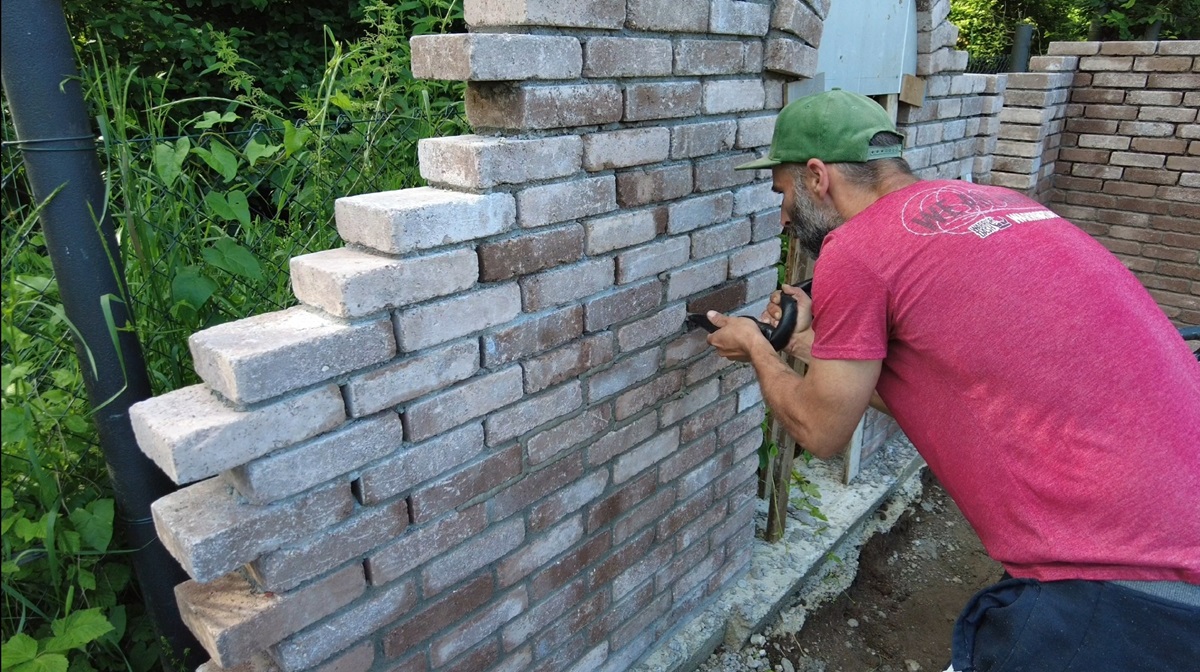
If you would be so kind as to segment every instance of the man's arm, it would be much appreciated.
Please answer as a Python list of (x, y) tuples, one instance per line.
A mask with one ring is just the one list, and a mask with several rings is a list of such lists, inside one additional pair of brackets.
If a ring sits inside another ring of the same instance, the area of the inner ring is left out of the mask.
[(831, 457), (843, 449), (872, 399), (881, 369), (881, 360), (825, 360), (810, 358), (806, 373), (802, 376), (791, 369), (781, 360), (751, 321), (711, 314), (709, 319), (722, 328), (707, 338), (721, 356), (739, 361), (748, 361), (754, 366), (765, 401), (790, 435), (810, 453), (823, 458)]

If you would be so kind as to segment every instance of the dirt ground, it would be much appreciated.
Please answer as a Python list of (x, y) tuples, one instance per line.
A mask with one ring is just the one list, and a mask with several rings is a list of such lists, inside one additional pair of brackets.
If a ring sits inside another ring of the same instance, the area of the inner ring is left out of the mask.
[(766, 654), (771, 670), (803, 672), (912, 672), (945, 669), (948, 663), (951, 628), (962, 607), (977, 590), (1000, 579), (1003, 569), (986, 555), (977, 537), (938, 482), (926, 471), (924, 492), (909, 512), (904, 513), (888, 533), (876, 535), (863, 546), (857, 575), (851, 587), (807, 617), (802, 629), (794, 634), (774, 635), (756, 642)]

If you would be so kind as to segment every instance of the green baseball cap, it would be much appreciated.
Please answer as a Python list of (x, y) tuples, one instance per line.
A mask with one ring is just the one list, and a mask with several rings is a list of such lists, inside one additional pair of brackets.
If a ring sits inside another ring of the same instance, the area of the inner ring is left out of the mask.
[(772, 142), (767, 156), (738, 166), (737, 170), (769, 168), (785, 163), (804, 163), (813, 157), (828, 163), (853, 162), (864, 162), (876, 159), (899, 157), (903, 154), (901, 145), (872, 148), (869, 143), (873, 136), (880, 132), (888, 132), (903, 138), (882, 106), (866, 96), (835, 88), (829, 91), (803, 97), (785, 106), (776, 119)]

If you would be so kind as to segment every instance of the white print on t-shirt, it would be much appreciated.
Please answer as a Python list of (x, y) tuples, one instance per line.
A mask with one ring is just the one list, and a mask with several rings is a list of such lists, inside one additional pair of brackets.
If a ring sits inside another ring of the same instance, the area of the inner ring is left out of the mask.
[(1014, 193), (1002, 192), (982, 192), (976, 189), (951, 184), (912, 195), (901, 208), (901, 220), (907, 231), (918, 235), (955, 234), (973, 234), (982, 239), (1017, 224), (1056, 218), (1056, 214)]

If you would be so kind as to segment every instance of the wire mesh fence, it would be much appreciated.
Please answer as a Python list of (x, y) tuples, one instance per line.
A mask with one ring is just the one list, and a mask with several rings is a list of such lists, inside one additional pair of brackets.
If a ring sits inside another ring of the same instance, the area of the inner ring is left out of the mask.
[(993, 57), (980, 57), (972, 56), (968, 59), (968, 63), (965, 70), (966, 73), (983, 74), (994, 74), (1011, 72), (1011, 54), (1004, 54)]

